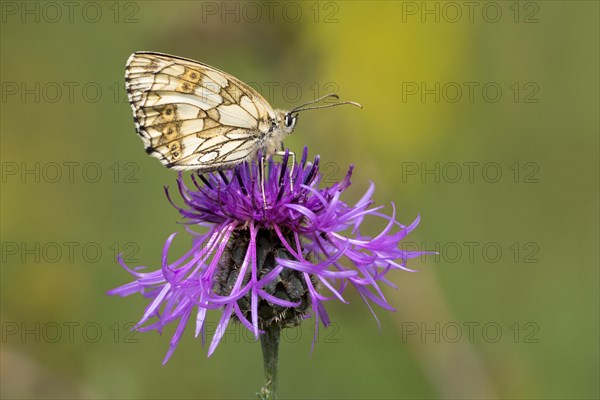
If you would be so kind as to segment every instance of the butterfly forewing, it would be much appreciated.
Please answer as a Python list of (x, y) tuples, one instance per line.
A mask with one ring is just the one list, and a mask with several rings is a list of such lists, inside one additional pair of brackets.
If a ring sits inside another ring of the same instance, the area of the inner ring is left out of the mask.
[(126, 85), (138, 133), (144, 141), (147, 152), (160, 159), (163, 164), (174, 169), (195, 169), (207, 171), (229, 168), (254, 156), (262, 140), (269, 131), (275, 119), (275, 112), (265, 99), (252, 88), (230, 75), (209, 66), (190, 60), (158, 53), (136, 52), (129, 58), (126, 68)]

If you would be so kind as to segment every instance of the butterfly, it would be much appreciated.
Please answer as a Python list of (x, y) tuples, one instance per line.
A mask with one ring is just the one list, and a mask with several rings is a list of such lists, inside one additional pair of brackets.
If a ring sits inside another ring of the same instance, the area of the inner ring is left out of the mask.
[(306, 107), (330, 97), (338, 99), (336, 94), (328, 94), (288, 111), (275, 109), (253, 88), (229, 74), (202, 63), (180, 57), (154, 52), (135, 52), (129, 58), (126, 65), (125, 79), (128, 98), (132, 108), (136, 130), (143, 140), (146, 152), (157, 158), (167, 167), (178, 170), (196, 170), (200, 173), (230, 169), (241, 163), (255, 159), (261, 154), (261, 169), (264, 173), (264, 157), (283, 154), (283, 139), (294, 131), (299, 111), (349, 104), (362, 107), (356, 102), (339, 102), (318, 106)]

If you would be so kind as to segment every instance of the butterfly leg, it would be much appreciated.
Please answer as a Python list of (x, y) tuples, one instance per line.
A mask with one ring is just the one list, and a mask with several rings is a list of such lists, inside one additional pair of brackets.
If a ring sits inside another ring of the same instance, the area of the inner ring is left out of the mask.
[[(288, 152), (289, 156), (291, 156), (292, 160), (292, 162), (289, 175), (290, 185), (290, 191), (293, 192), (293, 174), (295, 166), (296, 160), (296, 156), (294, 152)], [(285, 156), (285, 151), (279, 151), (275, 153), (275, 155), (284, 156)]]
[(260, 160), (260, 166), (259, 170), (261, 186), (261, 190), (263, 202), (263, 206), (266, 211), (267, 207), (266, 197), (265, 190), (265, 157), (261, 155)]

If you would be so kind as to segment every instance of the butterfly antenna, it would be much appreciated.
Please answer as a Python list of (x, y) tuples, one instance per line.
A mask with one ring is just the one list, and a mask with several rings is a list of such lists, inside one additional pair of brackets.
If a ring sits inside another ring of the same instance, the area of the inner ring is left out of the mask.
[(327, 98), (332, 97), (336, 99), (339, 99), (339, 96), (337, 94), (333, 93), (330, 93), (316, 99), (303, 104), (290, 111), (290, 113), (298, 111), (300, 109), (301, 109), (306, 106), (312, 104), (319, 102)]

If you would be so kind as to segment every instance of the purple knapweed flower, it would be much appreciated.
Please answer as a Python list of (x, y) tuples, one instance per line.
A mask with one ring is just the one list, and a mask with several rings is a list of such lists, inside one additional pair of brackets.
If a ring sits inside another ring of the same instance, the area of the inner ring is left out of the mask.
[[(300, 163), (289, 167), (287, 153), (281, 164), (271, 161), (266, 165), (264, 193), (267, 206), (263, 203), (259, 163), (255, 162), (238, 166), (233, 170), (203, 175), (191, 174), (194, 187), (186, 186), (181, 173), (176, 182), (185, 207), (175, 206), (166, 187), (168, 199), (179, 211), (188, 225), (205, 227), (208, 231), (200, 234), (187, 229), (193, 235), (192, 248), (175, 262), (169, 263), (166, 258), (175, 233), (168, 238), (164, 246), (161, 269), (151, 272), (142, 272), (144, 267), (131, 269), (119, 258), (121, 264), (137, 280), (107, 292), (112, 295), (127, 296), (138, 292), (151, 300), (137, 326), (140, 331), (156, 330), (160, 333), (165, 325), (179, 321), (163, 363), (167, 362), (178, 343), (191, 317), (195, 319), (195, 335), (203, 334), (207, 310), (222, 309), (222, 314), (208, 351), (209, 356), (214, 352), (232, 318), (239, 321), (257, 337), (272, 324), (282, 327), (295, 325), (310, 315), (314, 315), (317, 329), (320, 321), (325, 327), (330, 324), (323, 302), (334, 299), (347, 303), (343, 296), (349, 285), (358, 292), (374, 315), (370, 302), (392, 311), (380, 287), (381, 283), (396, 287), (384, 277), (392, 269), (411, 270), (406, 267), (406, 259), (421, 256), (419, 252), (402, 251), (399, 242), (418, 225), (419, 217), (407, 227), (396, 221), (393, 202), (391, 216), (380, 213), (382, 206), (372, 207), (373, 184), (356, 204), (350, 206), (339, 198), (350, 183), (352, 166), (343, 180), (328, 187), (320, 188), (319, 157), (307, 164), (308, 151), (305, 147)], [(366, 216), (386, 220), (386, 227), (374, 237), (361, 235), (360, 226)]]

